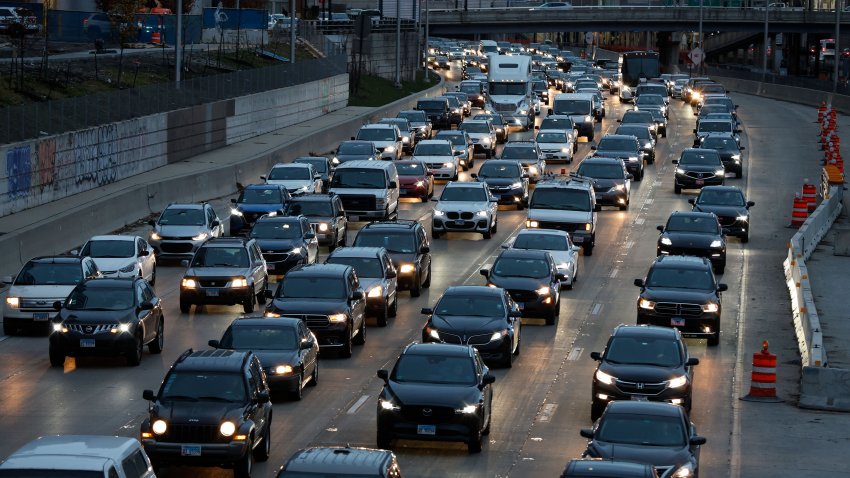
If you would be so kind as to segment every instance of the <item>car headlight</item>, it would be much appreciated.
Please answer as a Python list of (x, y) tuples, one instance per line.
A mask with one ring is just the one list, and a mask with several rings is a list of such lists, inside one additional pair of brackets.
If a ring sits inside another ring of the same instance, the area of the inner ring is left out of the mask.
[(404, 143), (408, 143), (410, 142), (410, 138), (405, 136), (405, 137), (402, 138), (402, 142)]
[(151, 240), (161, 240), (161, 236), (156, 232), (151, 232), (150, 236)]
[(18, 308), (20, 304), (20, 299), (17, 297), (7, 297), (6, 300), (6, 304), (11, 308)]
[(742, 216), (737, 216), (737, 221), (748, 222), (748, 218), (749, 219), (747, 215), (740, 215)]
[(337, 313), (339, 314), (332, 314), (328, 316), (329, 322), (334, 323), (340, 323), (344, 322), (348, 319), (347, 318), (346, 314), (342, 313)]
[(341, 164), (337, 156), (332, 158), (332, 163), (335, 165)]
[(395, 147), (393, 146), (387, 146), (384, 150), (385, 153), (394, 153), (395, 151)]
[(546, 296), (550, 295), (551, 292), (549, 287), (547, 286), (543, 286), (536, 290), (537, 294), (541, 296)]
[(668, 387), (671, 388), (678, 388), (682, 387), (687, 384), (687, 377), (688, 376), (684, 375), (672, 379), (668, 381)]
[(235, 208), (231, 208), (231, 215), (238, 216), (243, 216), (243, 213), (237, 209)]
[(292, 373), (293, 369), (294, 368), (290, 365), (278, 365), (273, 369), (275, 374), (279, 375), (283, 375)]
[(130, 331), (131, 325), (127, 323), (121, 323), (116, 327), (112, 328), (111, 331), (113, 333), (126, 333)]
[(273, 318), (277, 318), (281, 317), (281, 314), (275, 312), (267, 311), (264, 314), (265, 317)]
[(497, 331), (492, 334), (489, 340), (492, 342), (493, 341), (500, 340), (508, 335), (508, 333), (507, 329), (502, 329), (504, 330)]
[(455, 114), (459, 114), (460, 113), (460, 109), (456, 108), (451, 111)]
[(382, 297), (382, 287), (380, 286), (375, 286), (368, 291), (367, 297), (372, 298), (378, 298)]
[(318, 230), (321, 232), (325, 232), (329, 230), (329, 225), (326, 223), (319, 223), (318, 226)]
[(532, 228), (536, 228), (539, 227), (539, 222), (534, 220), (526, 220), (526, 227)]
[(718, 304), (714, 303), (706, 303), (708, 304), (703, 304), (701, 307), (703, 312), (713, 313), (718, 312), (719, 308)]
[(425, 184), (424, 181), (417, 181), (415, 184), (416, 187), (424, 187)]
[(717, 248), (722, 247), (722, 241), (720, 240), (715, 240), (710, 243), (710, 247), (713, 248)]
[(404, 263), (402, 264), (401, 264), (399, 269), (399, 273), (403, 274), (407, 274), (415, 272), (415, 268), (414, 264), (408, 263)]
[(597, 380), (607, 385), (610, 385), (614, 383), (615, 379), (616, 378), (600, 370), (597, 370), (595, 376)]
[(695, 472), (694, 467), (692, 464), (689, 463), (677, 469), (671, 476), (671, 478), (692, 478)]
[(426, 329), (428, 336), (436, 340), (441, 340), (440, 335), (439, 337), (439, 332), (437, 329), (430, 327), (426, 327)]
[(129, 273), (134, 271), (136, 267), (136, 263), (134, 262), (133, 262), (119, 269), (119, 272)]
[(538, 168), (535, 166), (529, 166), (528, 170), (529, 172), (529, 174), (538, 174), (539, 172)]
[(303, 250), (301, 247), (294, 247), (290, 252), (291, 254), (295, 254), (298, 255), (302, 254)]
[(464, 408), (455, 409), (455, 413), (458, 414), (471, 414), (476, 413), (477, 409), (477, 405), (472, 404), (474, 405), (469, 405), (462, 407)]
[(183, 278), (181, 282), (181, 287), (189, 289), (193, 289), (197, 287), (197, 281), (191, 278)]
[(390, 411), (395, 411), (400, 410), (400, 407), (398, 406), (392, 401), (391, 400), (379, 399), (379, 403), (382, 409)]
[(495, 130), (499, 133), (503, 133), (504, 132), (503, 128), (498, 128)]
[(239, 288), (246, 287), (248, 286), (247, 279), (245, 278), (235, 278), (233, 279), (232, 279), (230, 287), (233, 288)]
[(567, 153), (569, 152), (569, 148), (565, 147), (564, 147), (560, 149), (562, 153)]
[(194, 241), (201, 241), (207, 238), (208, 236), (209, 235), (205, 232), (203, 232), (191, 238)]
[(515, 182), (510, 185), (511, 190), (512, 189), (517, 189), (522, 187), (522, 183), (520, 182)]
[(672, 241), (667, 237), (662, 237), (660, 242), (661, 242), (662, 245), (672, 246)]
[(685, 174), (686, 171), (684, 169), (680, 168), (676, 168), (675, 173), (680, 175)]
[(586, 223), (585, 226), (585, 231), (589, 231), (588, 232), (592, 230), (592, 223)]
[(454, 167), (455, 164), (452, 162), (446, 162), (442, 165), (446, 168), (450, 168)]
[(723, 169), (718, 169), (714, 172), (716, 176), (721, 176), (725, 175), (725, 170)]
[(236, 431), (236, 427), (234, 423), (230, 421), (224, 421), (220, 426), (220, 432), (222, 436), (228, 437), (233, 435)]
[(650, 142), (648, 142), (644, 144), (644, 149), (651, 149), (652, 147), (652, 143)]
[(60, 333), (64, 333), (68, 332), (68, 330), (63, 323), (54, 323), (53, 326), (53, 331), (56, 332)]
[(624, 191), (625, 189), (625, 184), (618, 184), (611, 188), (617, 191)]
[(420, 126), (419, 129), (422, 132), (427, 132), (427, 125), (422, 125), (424, 126)]
[(584, 118), (584, 122), (592, 122), (592, 116), (589, 115)]
[(491, 142), (490, 138), (488, 137), (486, 137), (481, 140), (481, 142), (484, 144), (488, 144), (488, 146)]
[(734, 161), (739, 162), (741, 158), (741, 155), (739, 154), (733, 154), (731, 157)]
[(482, 217), (487, 217), (488, 213), (488, 211), (486, 210), (480, 210), (476, 212), (476, 215)]
[(638, 157), (634, 156), (632, 156), (627, 158), (628, 162), (636, 162), (638, 161)]
[(163, 419), (159, 419), (154, 421), (151, 428), (154, 433), (158, 435), (163, 435), (167, 430), (167, 424)]
[(639, 299), (639, 304), (640, 308), (645, 309), (654, 309), (656, 304), (655, 302), (644, 298)]

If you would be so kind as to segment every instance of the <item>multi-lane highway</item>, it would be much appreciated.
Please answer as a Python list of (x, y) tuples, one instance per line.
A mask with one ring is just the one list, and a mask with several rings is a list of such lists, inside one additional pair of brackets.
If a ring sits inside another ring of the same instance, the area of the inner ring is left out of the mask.
[[(594, 255), (580, 258), (579, 280), (573, 290), (562, 293), (560, 318), (555, 327), (546, 327), (542, 320), (524, 319), (522, 353), (511, 370), (496, 369), (492, 432), (482, 454), (470, 455), (463, 444), (400, 442), (395, 449), (405, 476), (503, 477), (557, 476), (570, 458), (580, 456), (586, 441), (578, 435), (579, 429), (590, 426), (590, 385), (595, 363), (589, 357), (591, 351), (601, 351), (614, 325), (634, 322), (637, 291), (631, 282), (644, 275), (655, 255), (656, 225), (664, 223), (671, 211), (689, 209), (686, 200), (693, 194), (673, 195), (673, 161), (693, 140), (694, 111), (679, 101), (673, 99), (667, 138), (660, 139), (656, 163), (648, 166), (643, 182), (633, 183), (630, 211), (602, 210)], [(813, 145), (801, 143), (791, 127), (812, 120), (813, 109), (740, 95), (736, 100), (743, 123), (742, 144), (746, 146), (744, 178), (726, 181), (743, 189), (756, 204), (753, 213), (753, 231), (749, 245), (730, 238), (727, 268), (720, 281), (730, 286), (723, 298), (723, 330), (719, 347), (707, 348), (705, 340), (687, 340), (692, 355), (701, 359), (696, 371), (692, 419), (708, 443), (702, 448), (700, 469), (704, 477), (728, 476), (742, 464), (737, 396), (741, 378), (739, 359), (742, 354), (741, 331), (747, 327), (765, 327), (766, 316), (747, 315), (753, 306), (745, 299), (752, 296), (767, 301), (783, 293), (781, 276), (768, 248), (782, 240), (775, 232), (784, 227), (787, 191), (798, 189), (800, 176), (815, 173), (817, 165), (797, 162), (794, 157), (805, 157)], [(141, 396), (143, 388), (156, 388), (172, 361), (187, 348), (205, 349), (241, 311), (241, 307), (211, 306), (182, 315), (178, 307), (178, 287), (183, 268), (161, 264), (155, 290), (165, 301), (166, 332), (165, 349), (161, 355), (144, 355), (141, 367), (127, 367), (123, 359), (68, 359), (63, 370), (49, 367), (45, 337), (12, 337), (0, 342), (0, 405), (0, 458), (39, 435), (55, 433), (112, 434), (136, 437), (148, 406)], [(450, 234), (432, 242), (433, 284), (416, 299), (402, 292), (398, 315), (386, 328), (369, 327), (365, 346), (355, 348), (353, 358), (322, 357), (319, 387), (307, 388), (302, 402), (275, 401), (271, 460), (255, 467), (256, 476), (271, 476), (291, 453), (305, 445), (342, 444), (375, 447), (376, 400), (382, 384), (374, 371), (391, 366), (403, 346), (419, 338), (424, 320), (419, 309), (432, 306), (448, 285), (485, 283), (477, 271), (499, 254), (501, 244), (524, 226), (525, 212), (501, 208), (498, 232), (488, 241), (477, 235)], [(626, 106), (612, 96), (608, 101), (608, 114), (596, 133), (613, 132)], [(400, 216), (430, 225), (430, 203), (403, 203)], [(231, 476), (227, 469), (164, 469), (163, 476)], [(227, 215), (227, 197), (212, 203), (221, 216)], [(583, 143), (576, 157), (581, 158), (591, 150)], [(446, 73), (450, 80), (459, 79), (458, 68)], [(550, 166), (550, 172), (576, 166)], [(146, 228), (128, 231), (146, 236)], [(461, 180), (470, 180), (469, 173), (461, 173)]]

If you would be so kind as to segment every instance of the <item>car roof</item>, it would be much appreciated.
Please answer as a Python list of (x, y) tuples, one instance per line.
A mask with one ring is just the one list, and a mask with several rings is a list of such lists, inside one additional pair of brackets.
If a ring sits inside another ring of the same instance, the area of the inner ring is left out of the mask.
[(673, 417), (681, 417), (681, 407), (670, 403), (649, 401), (618, 401), (609, 402), (606, 413), (649, 415), (653, 415)]
[(29, 262), (34, 262), (44, 264), (76, 264), (81, 262), (83, 258), (76, 256), (38, 256), (38, 257), (31, 258)]
[(245, 237), (213, 237), (204, 242), (203, 247), (233, 247), (237, 246), (240, 247), (244, 247), (253, 239)]
[(566, 134), (566, 131), (563, 129), (540, 129), (539, 131), (538, 129), (538, 134), (543, 133), (545, 133)]
[(443, 295), (492, 295), (498, 297), (502, 296), (503, 293), (501, 289), (487, 286), (450, 286), (445, 290)]
[(462, 345), (442, 343), (417, 343), (415, 342), (410, 344), (402, 351), (402, 355), (443, 355), (461, 357), (470, 357), (474, 354), (472, 346)]
[(121, 235), (98, 235), (90, 237), (89, 241), (109, 240), (114, 241), (127, 241), (129, 242), (137, 240), (139, 236)]
[(332, 257), (342, 257), (373, 258), (377, 258), (387, 253), (385, 247), (340, 247), (331, 252), (326, 260)]
[(221, 349), (194, 351), (190, 349), (179, 357), (174, 365), (174, 369), (182, 371), (186, 370), (191, 371), (213, 371), (240, 372), (250, 352)]
[(206, 203), (172, 203), (167, 206), (166, 209), (178, 208), (183, 209), (203, 209), (206, 205)]
[(549, 254), (546, 250), (528, 249), (503, 249), (497, 258), (497, 260), (501, 258), (519, 258), (542, 259), (546, 259)]
[(658, 338), (669, 338), (678, 339), (679, 335), (680, 335), (676, 328), (647, 325), (627, 325), (621, 324), (614, 329), (611, 336), (622, 337), (635, 337)]
[(357, 144), (370, 145), (374, 147), (374, 145), (373, 141), (365, 140), (345, 140), (340, 143), (340, 145), (345, 144)]
[(90, 279), (83, 282), (79, 285), (89, 288), (132, 288), (135, 281), (141, 279), (138, 277), (114, 278), (101, 277), (101, 278)]
[(295, 223), (299, 222), (303, 216), (299, 215), (291, 215), (269, 214), (264, 214), (256, 220), (259, 221), (266, 222), (289, 223)]
[(348, 476), (362, 474), (366, 476), (375, 476), (375, 472), (384, 472), (393, 459), (392, 451), (345, 446), (347, 447), (312, 447), (299, 450), (292, 455), (284, 466), (284, 471), (297, 472), (303, 471), (307, 472), (320, 470), (326, 476), (330, 474), (344, 474)]
[(393, 162), (389, 161), (356, 160), (352, 161), (348, 161), (341, 164), (336, 167), (337, 172), (341, 170), (352, 168), (383, 169), (389, 169), (394, 166)]
[(324, 277), (336, 278), (344, 276), (351, 267), (347, 265), (339, 264), (324, 264), (316, 263), (302, 266), (292, 270), (288, 273), (286, 277), (308, 276), (315, 277), (315, 276)]
[(295, 196), (292, 197), (290, 202), (327, 201), (332, 199), (337, 195), (334, 193), (314, 193), (312, 194), (307, 194)]
[(301, 322), (301, 318), (280, 317), (248, 316), (245, 316), (234, 319), (230, 326), (260, 326), (283, 327), (296, 327)]
[[(271, 184), (259, 183), (257, 184), (252, 184), (245, 186), (243, 190), (259, 190), (280, 189), (283, 187), (277, 184)], [(301, 169), (309, 167), (309, 165), (303, 164), (289, 164), (285, 165), (281, 165), (280, 167), (298, 166), (300, 170)], [(273, 169), (278, 168), (278, 166), (274, 166)]]
[(584, 458), (582, 459), (574, 459), (569, 462), (567, 466), (571, 476), (581, 477), (582, 476), (595, 477), (600, 476), (635, 477), (655, 476), (646, 474), (651, 467), (649, 464), (617, 460), (595, 459)]
[(78, 435), (52, 435), (37, 438), (24, 445), (12, 454), (8, 459), (28, 457), (60, 456), (64, 459), (78, 457), (99, 458), (112, 458), (119, 462), (123, 456), (136, 449), (140, 448), (139, 442), (135, 438), (112, 436)]
[(662, 255), (655, 259), (651, 267), (672, 268), (683, 268), (700, 269), (711, 266), (710, 261), (706, 258), (693, 256), (675, 255)]
[[(445, 136), (464, 136), (468, 133), (462, 130), (440, 130), (435, 134), (434, 138), (444, 137)], [(426, 141), (420, 141), (420, 143), (424, 143)]]
[(360, 230), (362, 231), (366, 230), (385, 229), (414, 229), (418, 225), (418, 221), (408, 220), (395, 220), (393, 221), (374, 221), (369, 223)]
[(605, 134), (602, 139), (610, 138), (615, 139), (636, 139), (636, 137), (632, 135), (622, 134)]

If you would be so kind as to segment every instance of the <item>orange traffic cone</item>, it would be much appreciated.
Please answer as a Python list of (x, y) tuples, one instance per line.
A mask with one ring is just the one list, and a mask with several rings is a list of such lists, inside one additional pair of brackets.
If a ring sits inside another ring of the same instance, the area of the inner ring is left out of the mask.
[(753, 354), (751, 381), (751, 386), (749, 394), (740, 400), (770, 403), (778, 403), (784, 401), (777, 397), (776, 390), (776, 373), (777, 357), (768, 351), (769, 342), (765, 340), (762, 344), (762, 350)]
[(161, 35), (159, 31), (154, 31), (151, 35), (151, 43), (156, 44), (162, 43), (161, 42)]
[(817, 192), (816, 188), (813, 184), (809, 184), (807, 178), (803, 184), (802, 193), (802, 199), (807, 203), (807, 209), (808, 213), (812, 213), (817, 207)]
[(807, 204), (800, 194), (796, 193), (794, 198), (792, 212), (791, 222), (790, 227), (800, 228), (808, 217), (808, 209)]
[(822, 124), (826, 111), (826, 105), (823, 101), (818, 109), (818, 118), (817, 122)]

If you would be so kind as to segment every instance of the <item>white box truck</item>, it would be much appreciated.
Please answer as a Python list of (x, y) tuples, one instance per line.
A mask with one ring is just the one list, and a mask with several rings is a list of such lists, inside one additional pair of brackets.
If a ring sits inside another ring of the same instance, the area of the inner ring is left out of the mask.
[(534, 123), (533, 92), (531, 86), (531, 57), (526, 55), (488, 55), (489, 59), (488, 82), (489, 110), (502, 114), (509, 129), (514, 130), (528, 130)]

